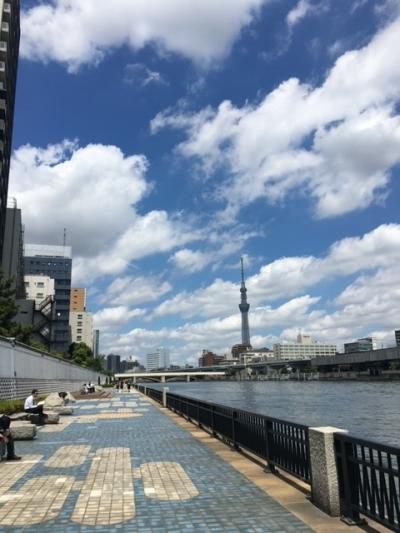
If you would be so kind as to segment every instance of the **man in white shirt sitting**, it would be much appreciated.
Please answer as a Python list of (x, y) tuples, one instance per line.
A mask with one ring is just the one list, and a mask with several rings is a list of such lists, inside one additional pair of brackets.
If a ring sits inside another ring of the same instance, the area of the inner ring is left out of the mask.
[(38, 389), (33, 389), (31, 395), (26, 398), (24, 406), (24, 410), (26, 413), (37, 414), (39, 418), (37, 425), (44, 425), (46, 416), (43, 412), (43, 402), (36, 403), (36, 399), (38, 395)]

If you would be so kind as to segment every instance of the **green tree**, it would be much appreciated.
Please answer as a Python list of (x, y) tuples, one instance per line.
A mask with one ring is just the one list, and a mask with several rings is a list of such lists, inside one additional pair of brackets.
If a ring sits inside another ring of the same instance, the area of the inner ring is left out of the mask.
[(26, 327), (19, 324), (14, 320), (18, 312), (18, 306), (15, 300), (15, 290), (12, 286), (13, 282), (12, 278), (8, 279), (4, 277), (3, 273), (0, 269), (0, 335), (6, 337), (13, 337), (18, 341), (29, 345), (32, 330), (30, 327)]

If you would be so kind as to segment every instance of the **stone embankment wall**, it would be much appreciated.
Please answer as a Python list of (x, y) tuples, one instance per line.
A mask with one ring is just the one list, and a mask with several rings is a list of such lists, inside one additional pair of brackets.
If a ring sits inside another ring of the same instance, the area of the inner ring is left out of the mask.
[(79, 390), (83, 383), (90, 381), (96, 385), (99, 379), (104, 384), (106, 376), (93, 370), (83, 368), (73, 363), (58, 359), (9, 340), (0, 338), (0, 400), (25, 398), (35, 387), (42, 393), (58, 392), (65, 390), (74, 391)]

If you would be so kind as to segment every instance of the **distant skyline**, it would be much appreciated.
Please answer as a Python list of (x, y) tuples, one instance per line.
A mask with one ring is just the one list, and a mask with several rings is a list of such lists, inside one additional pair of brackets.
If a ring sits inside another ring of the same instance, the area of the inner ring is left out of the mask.
[(64, 228), (73, 253), (73, 286), (87, 288), (87, 307), (94, 315), (94, 327), (100, 330), (100, 352), (142, 357), (163, 345), (170, 350), (171, 362), (195, 364), (204, 348), (222, 354), (241, 341), (240, 292), (240, 255), (244, 255), (252, 346), (272, 346), (273, 342), (294, 341), (300, 330), (323, 342), (342, 343), (373, 335), (380, 345), (394, 345), (394, 330), (400, 328), (400, 180), (400, 72), (396, 52), (400, 47), (400, 4), (398, 0), (207, 0), (150, 0), (130, 3), (123, 0), (25, 0), (21, 14), (21, 44), (9, 192), (22, 209), (26, 243), (62, 244)]

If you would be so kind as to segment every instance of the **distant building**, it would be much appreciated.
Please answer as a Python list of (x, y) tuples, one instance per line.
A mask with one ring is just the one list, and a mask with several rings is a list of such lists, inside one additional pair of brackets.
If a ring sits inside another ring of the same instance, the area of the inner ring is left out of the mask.
[(93, 346), (92, 348), (94, 358), (99, 356), (99, 351), (100, 335), (100, 331), (97, 329), (96, 328), (93, 332)]
[(0, 19), (1, 37), (0, 58), (0, 135), (1, 139), (0, 146), (0, 257), (2, 259), (6, 221), (7, 201), (13, 125), (15, 96), (20, 34), (20, 9), (19, 0), (10, 0), (7, 2), (2, 0), (0, 3)]
[(93, 345), (93, 319), (91, 314), (85, 311), (77, 312), (74, 311), (69, 313), (70, 337), (71, 342), (75, 343), (79, 343), (84, 342), (91, 350)]
[(240, 359), (240, 356), (241, 354), (246, 352), (251, 349), (251, 346), (250, 346), (246, 344), (236, 344), (232, 346), (231, 351), (232, 358), (236, 359)]
[(70, 310), (71, 312), (75, 311), (79, 312), (86, 311), (86, 289), (84, 288), (71, 288), (70, 295)]
[(370, 351), (378, 349), (374, 338), (369, 337), (367, 338), (358, 339), (357, 341), (344, 344), (344, 349), (345, 353), (353, 353)]
[(24, 278), (23, 245), (23, 231), (21, 210), (17, 208), (17, 204), (15, 199), (10, 199), (7, 206), (6, 213), (3, 244), (3, 251), (1, 261), (1, 267), (5, 278), (9, 279), (12, 278), (12, 287), (15, 291), (15, 299), (25, 299)]
[(108, 354), (106, 360), (106, 370), (112, 373), (119, 373), (121, 370), (121, 357), (120, 355), (112, 354)]
[(240, 362), (243, 364), (263, 362), (270, 360), (274, 358), (274, 354), (273, 350), (266, 348), (256, 350), (255, 349), (249, 350), (240, 354)]
[(399, 347), (400, 347), (400, 330), (395, 330), (395, 334), (396, 346)]
[(303, 359), (305, 360), (312, 359), (316, 357), (324, 357), (335, 356), (337, 349), (336, 345), (316, 342), (311, 340), (311, 337), (307, 335), (299, 334), (296, 343), (276, 343), (273, 347), (274, 358), (278, 360), (299, 360)]
[(146, 354), (146, 369), (149, 371), (159, 369), (165, 369), (169, 368), (170, 364), (170, 359), (169, 350), (165, 348), (160, 348), (154, 352)]
[(52, 350), (67, 354), (70, 342), (69, 314), (71, 279), (72, 256), (71, 247), (66, 246), (26, 244), (25, 248), (24, 267), (25, 275), (36, 275), (46, 276), (54, 279), (55, 299), (55, 315), (52, 327), (53, 335)]
[(199, 359), (198, 362), (198, 366), (201, 367), (207, 367), (216, 366), (220, 364), (220, 363), (224, 361), (224, 356), (219, 356), (212, 352), (207, 350), (203, 350), (202, 355)]
[(26, 299), (35, 301), (36, 307), (38, 307), (47, 297), (55, 295), (55, 286), (54, 279), (47, 276), (41, 275), (33, 276), (35, 275), (27, 275), (23, 278), (25, 279), (25, 283)]

